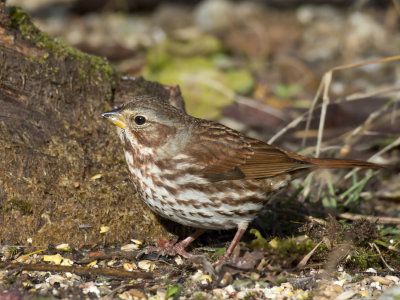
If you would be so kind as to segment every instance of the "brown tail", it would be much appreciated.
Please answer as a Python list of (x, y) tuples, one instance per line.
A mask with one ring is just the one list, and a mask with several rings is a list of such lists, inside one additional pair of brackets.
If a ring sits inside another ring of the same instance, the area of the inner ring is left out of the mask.
[(353, 160), (343, 159), (336, 159), (316, 158), (309, 158), (306, 160), (320, 168), (363, 168), (378, 169), (383, 168), (383, 167), (377, 164), (364, 161)]

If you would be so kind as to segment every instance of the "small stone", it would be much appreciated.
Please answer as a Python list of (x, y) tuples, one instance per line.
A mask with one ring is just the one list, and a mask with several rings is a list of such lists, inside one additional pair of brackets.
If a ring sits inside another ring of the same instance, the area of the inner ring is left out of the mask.
[(371, 279), (376, 282), (378, 282), (382, 285), (390, 285), (391, 283), (391, 281), (386, 278), (379, 276), (371, 276)]
[(183, 258), (182, 260), (181, 256), (177, 256), (174, 260), (177, 265), (183, 265), (184, 263)]
[(368, 292), (364, 290), (362, 290), (358, 293), (363, 297), (364, 297), (368, 296)]
[(391, 275), (386, 275), (385, 278), (396, 283), (398, 283), (400, 281), (399, 277)]
[(138, 248), (137, 244), (128, 244), (121, 246), (121, 251), (125, 251), (127, 252), (137, 250)]
[(60, 265), (63, 259), (63, 257), (59, 254), (55, 254), (57, 255), (43, 255), (43, 261), (48, 262), (52, 262), (57, 265)]
[(342, 286), (335, 284), (332, 286), (334, 292), (339, 293), (343, 293), (344, 290), (343, 290)]
[(249, 293), (248, 291), (239, 291), (236, 296), (236, 299), (245, 299), (246, 297)]
[(61, 263), (62, 266), (71, 266), (73, 265), (73, 261), (67, 258), (63, 258), (62, 262)]
[(314, 295), (313, 300), (328, 300), (328, 298), (321, 296), (315, 296)]
[(199, 269), (196, 273), (191, 276), (191, 278), (194, 282), (198, 282), (203, 274), (204, 273), (200, 270)]
[(107, 262), (107, 266), (112, 267), (110, 266), (116, 265), (114, 264), (118, 261), (115, 260), (111, 260)]
[(93, 180), (101, 179), (103, 175), (101, 174), (95, 174), (97, 175), (93, 175), (90, 179), (90, 180), (95, 181)]
[(154, 270), (156, 266), (154, 262), (149, 260), (141, 260), (143, 261), (139, 261), (137, 264), (140, 269), (148, 271), (152, 271)]
[(55, 283), (59, 283), (67, 279), (63, 276), (59, 275), (52, 275), (50, 276), (46, 279), (46, 283), (47, 281), (52, 287)]
[(225, 286), (231, 284), (233, 279), (232, 274), (228, 272), (225, 272), (224, 276), (223, 277), (220, 282), (222, 286)]
[(143, 293), (137, 290), (133, 289), (131, 289), (119, 295), (119, 298), (124, 299), (145, 299), (146, 297)]
[(213, 291), (212, 291), (214, 296), (219, 297), (217, 298), (222, 298), (224, 294), (224, 290), (220, 288), (216, 288), (218, 289), (213, 289)]
[(349, 299), (355, 295), (356, 293), (355, 291), (349, 290), (347, 291), (346, 291), (342, 293), (336, 297), (336, 300), (345, 300)]
[(96, 267), (97, 265), (97, 260), (95, 260), (87, 264), (87, 267)]
[(135, 239), (132, 239), (130, 240), (138, 246), (141, 246), (143, 243), (143, 241)]
[(94, 282), (88, 282), (84, 284), (83, 283), (83, 288), (82, 292), (85, 294), (92, 293), (96, 294), (97, 297), (101, 296), (100, 295), (100, 291), (97, 286), (96, 286)]
[[(379, 296), (381, 295), (381, 291), (377, 290), (374, 290), (372, 294), (372, 298), (374, 299), (378, 299)], [(391, 300), (398, 300), (395, 298), (388, 298)], [(380, 299), (378, 300), (382, 300), (382, 298), (379, 298)]]
[(101, 234), (106, 233), (110, 231), (110, 227), (106, 226), (101, 226), (100, 228), (100, 232)]
[(56, 249), (61, 251), (65, 251), (66, 252), (71, 251), (71, 249), (69, 245), (70, 244), (64, 243), (62, 244), (60, 244), (56, 246)]
[(136, 269), (135, 265), (130, 263), (124, 263), (123, 266), (124, 270), (127, 271), (131, 272)]
[(334, 285), (337, 285), (342, 287), (346, 282), (346, 280), (342, 279), (343, 280), (334, 281)]
[(233, 285), (227, 285), (229, 286), (225, 287), (225, 291), (230, 294), (232, 294), (236, 292), (235, 287), (234, 289)]
[(381, 290), (381, 287), (379, 282), (377, 281), (373, 282), (370, 284), (370, 287), (372, 287), (378, 290)]
[(376, 270), (372, 268), (368, 268), (365, 272), (370, 273), (375, 273), (376, 275), (377, 271)]

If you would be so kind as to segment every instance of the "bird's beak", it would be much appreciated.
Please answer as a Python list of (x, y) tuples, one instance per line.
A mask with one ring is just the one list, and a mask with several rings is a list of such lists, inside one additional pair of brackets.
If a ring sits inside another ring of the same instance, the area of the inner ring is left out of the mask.
[(119, 108), (108, 112), (103, 113), (101, 116), (105, 118), (115, 125), (123, 129), (126, 127), (126, 123), (125, 119), (121, 113), (120, 114), (121, 108)]

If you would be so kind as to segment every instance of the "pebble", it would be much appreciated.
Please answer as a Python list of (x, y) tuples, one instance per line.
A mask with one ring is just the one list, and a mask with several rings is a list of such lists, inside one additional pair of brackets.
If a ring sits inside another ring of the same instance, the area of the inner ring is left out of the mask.
[(148, 260), (141, 260), (143, 261), (139, 261), (137, 264), (140, 269), (148, 271), (153, 271), (155, 268), (156, 267), (155, 262)]
[(71, 246), (70, 248), (69, 244), (65, 243), (61, 244), (60, 244), (56, 246), (56, 249), (59, 250), (67, 252), (71, 251)]
[(379, 282), (377, 281), (373, 282), (370, 284), (370, 287), (372, 287), (378, 290), (381, 290), (381, 287)]
[(174, 260), (177, 265), (183, 265), (184, 263), (183, 258), (182, 260), (181, 256), (177, 256)]
[(342, 293), (336, 297), (336, 300), (345, 300), (349, 299), (355, 295), (356, 293), (355, 291), (349, 290), (347, 291), (346, 291)]
[(127, 291), (119, 295), (118, 295), (120, 299), (146, 299), (146, 297), (143, 293), (139, 291), (134, 289), (131, 289)]
[(66, 277), (59, 275), (55, 274), (57, 275), (52, 275), (47, 278), (46, 277), (46, 282), (48, 282), (52, 287), (55, 283), (59, 283), (67, 279)]
[(123, 269), (126, 271), (132, 272), (132, 271), (136, 269), (136, 266), (134, 264), (128, 263), (124, 263), (123, 265)]
[(386, 278), (379, 276), (371, 276), (372, 280), (375, 280), (373, 281), (378, 282), (382, 285), (390, 285), (391, 283), (391, 281)]
[(365, 272), (370, 273), (375, 273), (376, 275), (377, 271), (376, 270), (372, 268), (368, 268)]
[(222, 286), (225, 286), (231, 284), (233, 279), (232, 274), (228, 272), (226, 272), (221, 280), (221, 282), (220, 282)]
[(222, 298), (224, 294), (224, 289), (220, 288), (215, 289), (213, 291), (213, 295), (219, 298)]
[(128, 244), (121, 246), (121, 251), (127, 251), (125, 252), (133, 251), (139, 248), (137, 244), (131, 244), (133, 243), (129, 244)]
[(385, 278), (396, 283), (398, 283), (400, 281), (399, 277), (390, 275), (386, 275)]
[(343, 293), (344, 291), (342, 286), (335, 284), (332, 286), (334, 292), (339, 293)]

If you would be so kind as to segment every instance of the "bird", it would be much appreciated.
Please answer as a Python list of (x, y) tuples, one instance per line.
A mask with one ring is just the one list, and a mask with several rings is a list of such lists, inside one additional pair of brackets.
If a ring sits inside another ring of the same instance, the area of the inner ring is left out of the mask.
[(140, 197), (155, 214), (185, 226), (194, 227), (196, 231), (178, 243), (172, 243), (167, 247), (150, 247), (149, 251), (160, 251), (164, 254), (171, 255), (179, 254), (186, 258), (196, 257), (186, 251), (187, 246), (207, 230), (226, 230), (236, 228), (236, 234), (219, 262), (223, 263), (231, 255), (250, 223), (264, 207), (274, 194), (285, 187), (298, 176), (322, 168), (367, 168), (378, 169), (379, 165), (369, 162), (355, 160), (306, 157), (277, 147), (256, 139), (248, 137), (237, 131), (216, 122), (194, 117), (173, 106), (163, 99), (148, 95), (134, 96), (130, 101), (118, 108), (101, 115), (115, 125), (122, 144), (131, 179)]

